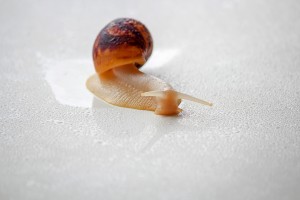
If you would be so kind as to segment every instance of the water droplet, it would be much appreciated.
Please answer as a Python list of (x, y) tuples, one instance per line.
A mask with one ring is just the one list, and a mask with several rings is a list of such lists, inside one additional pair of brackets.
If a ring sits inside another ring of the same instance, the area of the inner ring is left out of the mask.
[(62, 120), (54, 120), (52, 121), (56, 124), (60, 124), (58, 125), (64, 124), (64, 121)]

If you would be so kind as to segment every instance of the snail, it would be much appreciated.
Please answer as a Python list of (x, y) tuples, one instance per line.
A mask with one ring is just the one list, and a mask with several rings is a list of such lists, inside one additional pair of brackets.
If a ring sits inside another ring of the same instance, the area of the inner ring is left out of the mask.
[(157, 114), (162, 115), (178, 115), (182, 110), (178, 107), (181, 102), (181, 98), (210, 106), (213, 104), (174, 90), (171, 85), (153, 76), (144, 73), (139, 70), (146, 62), (151, 55), (153, 48), (153, 41), (150, 33), (144, 24), (134, 19), (126, 18), (120, 18), (112, 21), (101, 30), (96, 39), (93, 46), (93, 60), (96, 73), (87, 79), (86, 85), (89, 91), (99, 98), (112, 105), (136, 109), (153, 111)]

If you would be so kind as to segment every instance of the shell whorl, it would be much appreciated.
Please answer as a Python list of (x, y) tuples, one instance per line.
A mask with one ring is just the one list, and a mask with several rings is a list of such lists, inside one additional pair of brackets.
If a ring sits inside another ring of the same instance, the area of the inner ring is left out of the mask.
[(152, 52), (153, 47), (153, 43), (151, 35), (145, 25), (138, 21), (134, 19), (126, 18), (120, 18), (112, 21), (103, 28), (98, 35), (95, 41), (93, 48), (93, 58), (96, 71), (101, 74), (113, 68), (124, 65), (133, 63), (138, 68), (142, 66), (150, 56)]

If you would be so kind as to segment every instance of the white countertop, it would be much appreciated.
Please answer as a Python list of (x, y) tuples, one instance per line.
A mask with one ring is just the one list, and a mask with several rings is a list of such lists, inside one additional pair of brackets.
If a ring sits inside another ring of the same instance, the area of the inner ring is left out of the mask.
[[(296, 0), (277, 1), (265, 0), (241, 1), (232, 0), (182, 1), (78, 1), (27, 1), (8, 0), (1, 1), (0, 12), (0, 178), (0, 200), (62, 199), (102, 199), (139, 200), (170, 199), (174, 200), (223, 199), (300, 199), (300, 194), (300, 27), (300, 3)], [(91, 54), (92, 45), (100, 29), (110, 21), (119, 17), (133, 17), (146, 24), (154, 39), (154, 54), (142, 70), (166, 80), (178, 90), (213, 102), (214, 106), (210, 108), (188, 102), (182, 102), (183, 113), (177, 117), (161, 117), (150, 112), (114, 107), (95, 99), (85, 88), (85, 80), (94, 72)]]

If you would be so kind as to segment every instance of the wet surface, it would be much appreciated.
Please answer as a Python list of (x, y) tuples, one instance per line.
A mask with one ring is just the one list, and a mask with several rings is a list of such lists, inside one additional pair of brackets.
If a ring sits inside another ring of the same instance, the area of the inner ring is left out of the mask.
[[(299, 46), (300, 42), (299, 5), (296, 1), (216, 1), (166, 2), (130, 1), (119, 7), (119, 1), (56, 1), (40, 2), (27, 0), (23, 2), (13, 1), (2, 1), (0, 9), (0, 82), (1, 86), (0, 95), (0, 199), (194, 199), (299, 199), (300, 119), (300, 71)], [(184, 101), (180, 106), (184, 111), (177, 117), (164, 117), (155, 115), (151, 112), (115, 107), (94, 98), (85, 87), (85, 81), (94, 71), (92, 59), (92, 45), (100, 29), (116, 17), (133, 17), (143, 22), (151, 32), (154, 42), (154, 54), (141, 70), (167, 81), (178, 90), (213, 102), (215, 106), (211, 108)]]
[[(75, 107), (91, 107), (93, 97), (86, 87), (86, 81), (91, 75), (95, 73), (94, 66), (92, 62), (92, 58), (80, 59), (75, 58), (66, 60), (61, 60), (49, 59), (39, 54), (37, 55), (39, 63), (43, 66), (45, 73), (45, 79), (51, 88), (52, 91), (55, 98), (60, 104), (67, 105)], [(159, 68), (167, 65), (173, 59), (178, 55), (179, 49), (158, 49), (153, 54), (151, 58), (147, 64), (142, 69), (150, 70)]]

